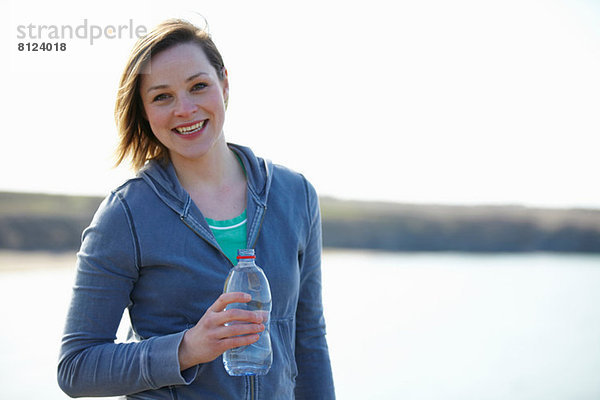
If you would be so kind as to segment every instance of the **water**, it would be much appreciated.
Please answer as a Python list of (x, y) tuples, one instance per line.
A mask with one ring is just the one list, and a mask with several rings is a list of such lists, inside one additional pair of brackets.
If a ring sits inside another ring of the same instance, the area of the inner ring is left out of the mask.
[[(526, 255), (410, 254), (344, 251), (325, 253), (323, 259), (323, 294), (336, 390), (339, 399), (475, 400), (573, 400), (600, 399), (600, 256), (556, 255), (540, 254)], [(74, 275), (74, 255), (0, 253), (0, 320), (4, 322), (0, 335), (0, 399), (68, 399), (57, 386), (55, 377), (58, 348)]]
[(0, 320), (3, 326), (0, 335), (0, 399), (21, 400), (43, 399), (52, 400), (69, 398), (60, 390), (56, 381), (56, 373), (59, 345), (74, 277), (75, 254), (27, 253), (17, 253), (0, 251)]
[[(270, 313), (272, 305), (269, 283), (262, 269), (254, 263), (254, 249), (238, 250), (238, 264), (231, 269), (225, 285), (225, 292), (243, 292), (252, 295), (252, 301), (245, 303), (233, 303), (228, 305), (226, 309), (234, 308), (259, 312), (265, 328), (259, 335), (258, 341), (249, 345), (228, 349), (223, 355), (224, 366), (229, 375), (234, 376), (257, 375), (266, 375), (271, 367), (273, 358), (270, 334)], [(244, 256), (253, 258), (243, 259)]]
[(324, 300), (337, 395), (341, 399), (386, 399), (451, 400), (542, 399), (567, 400), (600, 399), (600, 256), (552, 255), (540, 254), (524, 255), (411, 254), (340, 252), (325, 254), (323, 272)]
[[(232, 303), (228, 308), (230, 307), (253, 311), (260, 314), (262, 318), (262, 322), (265, 326), (265, 330), (259, 334), (259, 340), (251, 345), (243, 346), (231, 349), (224, 353), (223, 360), (225, 368), (231, 376), (262, 375), (267, 374), (272, 363), (272, 351), (270, 337), (270, 311), (272, 306), (272, 302), (264, 303), (260, 301), (251, 301), (247, 303)], [(241, 322), (232, 322), (231, 324), (239, 323), (244, 324)]]

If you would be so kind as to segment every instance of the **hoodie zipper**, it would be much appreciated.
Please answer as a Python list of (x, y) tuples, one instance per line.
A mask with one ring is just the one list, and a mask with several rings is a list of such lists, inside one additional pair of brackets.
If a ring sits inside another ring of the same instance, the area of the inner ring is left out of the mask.
[(191, 230), (198, 236), (201, 238), (225, 257), (228, 261), (231, 266), (235, 266), (233, 264), (221, 249), (213, 244), (209, 241), (207, 240), (197, 231), (190, 225), (186, 222), (185, 218), (182, 214), (179, 219)]
[[(252, 244), (253, 245), (249, 248), (255, 248), (262, 226), (266, 212), (267, 209), (266, 204), (263, 208), (263, 212), (261, 218), (254, 241)], [(256, 399), (255, 392), (255, 382), (258, 378), (255, 376), (251, 376), (249, 377), (250, 383), (250, 400), (254, 400)]]
[(250, 400), (255, 400), (255, 395), (254, 380), (254, 376), (250, 376), (249, 378), (250, 384)]

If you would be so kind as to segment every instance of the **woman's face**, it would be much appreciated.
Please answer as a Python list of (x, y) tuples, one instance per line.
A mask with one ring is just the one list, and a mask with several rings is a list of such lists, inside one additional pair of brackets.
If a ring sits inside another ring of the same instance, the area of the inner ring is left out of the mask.
[(140, 94), (147, 119), (155, 136), (169, 151), (171, 159), (175, 162), (179, 159), (196, 159), (208, 154), (218, 141), (224, 143), (223, 128), (225, 113), (225, 101), (228, 95), (228, 84), (227, 75), (222, 81), (218, 77), (217, 72), (210, 63), (199, 45), (192, 43), (186, 43), (174, 46), (161, 52), (153, 58), (143, 71), (140, 87)]

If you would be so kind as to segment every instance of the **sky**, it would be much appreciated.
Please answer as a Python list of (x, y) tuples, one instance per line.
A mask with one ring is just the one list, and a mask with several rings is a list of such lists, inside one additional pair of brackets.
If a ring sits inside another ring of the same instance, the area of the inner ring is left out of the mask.
[[(3, 117), (0, 191), (17, 191), (104, 195), (134, 173), (125, 167), (113, 168), (113, 155), (117, 140), (113, 114), (116, 87), (128, 54), (137, 37), (130, 28), (122, 29), (120, 37), (91, 38), (92, 26), (102, 29), (118, 25), (148, 30), (167, 17), (183, 17), (208, 27), (225, 60), (230, 79), (230, 99), (224, 133), (228, 141), (249, 146), (258, 154), (304, 174), (322, 195), (348, 199), (389, 201), (406, 203), (477, 204), (512, 204), (541, 207), (600, 207), (600, 117), (600, 2), (591, 0), (415, 1), (307, 1), (290, 3), (278, 1), (88, 1), (12, 1), (2, 3), (0, 47), (4, 56), (0, 68), (5, 88), (0, 105)], [(78, 37), (49, 38), (50, 26), (80, 28)], [(47, 42), (66, 45), (65, 51), (26, 51), (27, 44)]]

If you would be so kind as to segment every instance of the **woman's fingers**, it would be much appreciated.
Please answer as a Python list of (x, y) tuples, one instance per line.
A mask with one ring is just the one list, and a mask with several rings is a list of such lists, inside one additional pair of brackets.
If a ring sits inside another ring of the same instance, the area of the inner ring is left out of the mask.
[(212, 304), (196, 325), (185, 333), (179, 349), (180, 365), (183, 370), (193, 365), (213, 360), (225, 351), (232, 348), (252, 344), (259, 339), (259, 333), (265, 330), (264, 322), (268, 322), (260, 312), (237, 309), (225, 310), (228, 305), (235, 303), (246, 303), (251, 300), (251, 296), (241, 292), (224, 293)]
[(218, 339), (226, 339), (231, 337), (238, 336), (253, 334), (262, 332), (265, 328), (264, 324), (250, 323), (235, 323), (219, 328), (217, 335)]
[(230, 349), (234, 348), (253, 344), (259, 340), (259, 334), (249, 334), (251, 335), (237, 336), (228, 338), (221, 341), (221, 343), (224, 349), (223, 352)]
[(223, 294), (210, 306), (206, 313), (211, 313), (212, 322), (216, 325), (222, 325), (237, 321), (249, 323), (262, 323), (264, 318), (256, 312), (234, 308), (224, 311), (228, 304), (229, 305), (235, 303), (248, 303), (251, 299), (251, 295), (241, 292), (232, 292)]
[(262, 323), (263, 321), (262, 317), (258, 313), (254, 311), (243, 310), (237, 309), (231, 309), (218, 314), (218, 319), (221, 324), (229, 324), (238, 322), (247, 323)]
[(246, 303), (250, 301), (251, 297), (249, 294), (241, 292), (231, 292), (229, 293), (225, 293), (219, 296), (215, 302), (209, 307), (208, 311), (219, 312), (224, 311), (227, 305), (234, 303)]

